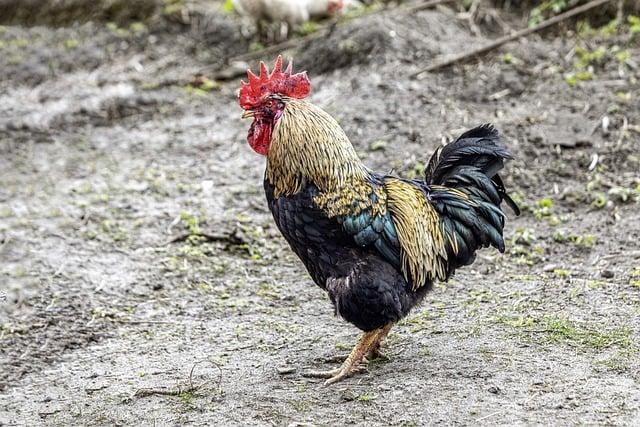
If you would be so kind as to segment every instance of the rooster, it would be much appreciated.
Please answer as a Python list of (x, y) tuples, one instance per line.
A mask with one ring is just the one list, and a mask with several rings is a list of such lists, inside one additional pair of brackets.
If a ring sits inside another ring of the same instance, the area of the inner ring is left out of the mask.
[[(251, 18), (255, 21), (260, 38), (264, 36), (263, 24), (266, 22), (272, 22), (280, 24), (282, 33), (286, 37), (290, 30), (303, 24), (311, 19), (319, 19), (333, 16), (345, 7), (344, 0), (233, 0), (234, 9), (241, 15)], [(357, 2), (354, 0), (347, 0), (349, 8), (353, 8)]]
[(505, 248), (503, 233), (505, 216), (500, 206), (503, 201), (518, 215), (520, 210), (507, 193), (498, 173), (510, 155), (500, 143), (497, 131), (490, 125), (479, 126), (459, 136), (457, 140), (436, 150), (429, 160), (423, 179), (406, 179), (393, 174), (373, 172), (363, 164), (345, 133), (334, 119), (320, 108), (304, 100), (312, 89), (306, 72), (293, 74), (291, 61), (283, 72), (280, 55), (271, 73), (261, 61), (259, 76), (248, 70), (248, 82), (243, 82), (238, 97), (244, 118), (254, 118), (247, 135), (248, 144), (258, 153), (267, 157), (264, 187), (269, 208), (281, 233), (305, 266), (316, 284), (326, 291), (337, 314), (364, 332), (341, 367), (328, 371), (311, 371), (308, 376), (327, 378), (326, 384), (334, 383), (360, 370), (366, 359), (377, 356), (380, 344), (394, 324), (407, 315), (423, 298), (436, 280), (446, 281), (457, 268), (473, 263), (477, 249), (492, 246), (503, 252)]

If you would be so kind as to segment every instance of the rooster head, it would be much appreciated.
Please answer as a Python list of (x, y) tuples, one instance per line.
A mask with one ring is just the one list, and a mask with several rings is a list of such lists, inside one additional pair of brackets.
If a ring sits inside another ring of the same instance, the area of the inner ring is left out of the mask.
[(260, 73), (257, 77), (251, 70), (247, 70), (248, 78), (248, 84), (243, 81), (239, 94), (239, 104), (245, 111), (242, 118), (253, 117), (253, 121), (249, 130), (247, 139), (250, 146), (259, 154), (266, 155), (270, 145), (273, 128), (284, 112), (288, 99), (294, 98), (299, 99), (305, 98), (310, 92), (310, 82), (305, 72), (292, 74), (292, 64), (290, 60), (286, 69), (282, 71), (282, 57), (278, 56), (275, 62), (273, 70), (269, 72), (265, 64), (260, 61)]
[(327, 12), (329, 16), (333, 16), (343, 9), (344, 7), (344, 0), (329, 0), (327, 8)]

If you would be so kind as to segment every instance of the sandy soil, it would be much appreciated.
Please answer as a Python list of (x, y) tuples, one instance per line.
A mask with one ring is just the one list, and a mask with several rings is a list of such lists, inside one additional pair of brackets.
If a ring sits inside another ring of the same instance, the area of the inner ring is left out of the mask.
[[(474, 124), (495, 122), (516, 159), (507, 166), (506, 180), (524, 209), (521, 217), (508, 219), (508, 252), (483, 251), (474, 265), (459, 271), (450, 283), (438, 284), (422, 306), (390, 333), (386, 360), (373, 362), (367, 372), (328, 388), (301, 375), (303, 369), (331, 366), (327, 359), (350, 350), (359, 331), (334, 316), (328, 300), (312, 282), (273, 225), (261, 190), (264, 161), (244, 143), (248, 123), (240, 120), (235, 79), (211, 91), (195, 90), (186, 84), (199, 69), (215, 70), (251, 46), (240, 34), (240, 21), (221, 12), (216, 4), (193, 5), (190, 14), (167, 12), (142, 23), (82, 23), (66, 27), (0, 26), (0, 425), (186, 425), (259, 425), (588, 424), (633, 425), (640, 423), (640, 224), (638, 211), (640, 195), (640, 47), (627, 25), (601, 30), (538, 35), (510, 44), (477, 62), (413, 80), (407, 77), (439, 56), (477, 46), (496, 34), (496, 27), (481, 24), (477, 35), (447, 7), (406, 16), (394, 10), (357, 19), (336, 29), (327, 39), (311, 41), (292, 54), (310, 72), (314, 87), (311, 99), (338, 119), (369, 166), (418, 176), (433, 149)], [(498, 12), (503, 24), (514, 28), (523, 25), (518, 18)], [(208, 241), (192, 237), (200, 231), (212, 236)]]

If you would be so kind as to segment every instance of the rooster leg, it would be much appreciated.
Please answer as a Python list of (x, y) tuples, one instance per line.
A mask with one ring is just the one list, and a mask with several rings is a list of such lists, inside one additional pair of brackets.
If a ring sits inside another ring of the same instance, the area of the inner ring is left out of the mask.
[(324, 385), (329, 385), (339, 381), (357, 372), (362, 370), (361, 362), (366, 361), (365, 357), (370, 351), (378, 345), (380, 338), (385, 336), (393, 324), (389, 323), (382, 328), (372, 331), (364, 333), (350, 354), (340, 368), (327, 371), (313, 371), (303, 374), (310, 377), (328, 378)]
[(379, 335), (376, 342), (368, 352), (365, 357), (369, 360), (380, 359), (387, 359), (387, 357), (381, 349), (381, 347), (390, 331), (392, 326), (391, 322), (390, 324), (385, 325), (382, 329), (382, 331)]
[[(365, 355), (363, 359), (364, 364), (370, 361), (381, 358), (386, 359), (387, 357), (381, 349), (381, 347), (391, 328), (391, 325), (386, 325), (382, 330), (378, 336), (377, 341)], [(325, 358), (323, 362), (330, 363), (343, 363), (349, 356), (349, 354), (340, 354)]]

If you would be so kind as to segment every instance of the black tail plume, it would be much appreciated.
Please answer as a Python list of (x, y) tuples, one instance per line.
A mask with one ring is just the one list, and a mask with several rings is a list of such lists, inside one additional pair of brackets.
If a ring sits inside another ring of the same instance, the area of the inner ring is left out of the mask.
[(447, 237), (445, 245), (449, 256), (448, 274), (452, 274), (458, 266), (471, 264), (475, 258), (475, 251), (479, 248), (493, 246), (503, 253), (505, 249), (503, 234), (505, 216), (500, 207), (504, 200), (518, 216), (520, 210), (507, 193), (498, 172), (503, 168), (505, 160), (511, 158), (506, 148), (499, 143), (499, 134), (492, 125), (486, 124), (466, 132), (455, 141), (436, 150), (428, 164), (425, 176), (431, 202), (441, 218), (442, 229)]
[[(505, 159), (511, 159), (511, 155), (499, 141), (499, 133), (492, 124), (483, 124), (464, 133), (453, 142), (437, 149), (429, 161), (426, 171), (426, 182), (430, 185), (440, 185), (457, 188), (476, 181), (465, 176), (474, 169), (489, 178), (500, 198), (495, 204), (499, 205), (503, 199), (516, 215), (520, 214), (519, 208), (507, 193), (498, 172), (503, 168)], [(490, 193), (494, 192), (483, 182), (474, 182), (480, 185), (480, 190)]]

